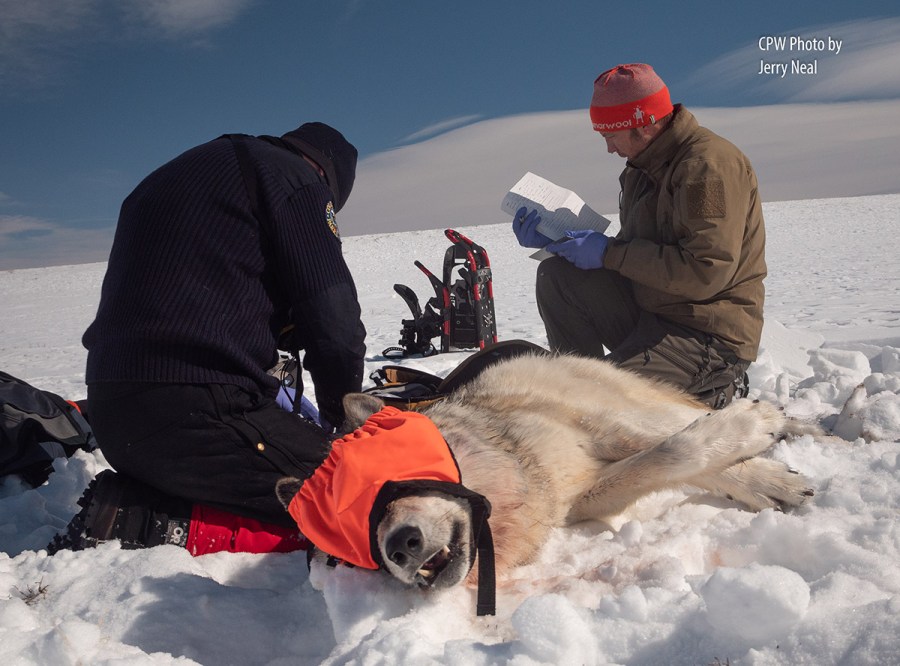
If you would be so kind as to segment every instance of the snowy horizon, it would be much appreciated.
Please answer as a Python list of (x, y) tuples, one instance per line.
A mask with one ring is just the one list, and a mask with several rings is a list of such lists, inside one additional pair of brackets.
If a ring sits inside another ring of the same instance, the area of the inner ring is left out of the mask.
[[(575, 109), (480, 120), (475, 116), (460, 118), (426, 130), (407, 139), (442, 132), (426, 140), (368, 156), (359, 163), (353, 192), (337, 220), (344, 237), (458, 226), (481, 226), (505, 221), (498, 204), (507, 190), (528, 170), (578, 193), (593, 209), (605, 215), (618, 212), (618, 177), (625, 163), (618, 157), (608, 155), (601, 137), (591, 129), (586, 109)], [(688, 108), (703, 124), (737, 145), (751, 159), (757, 173), (762, 201), (771, 202), (900, 193), (900, 126), (895, 120), (900, 114), (900, 100), (884, 100), (834, 103), (797, 103), (735, 108)], [(114, 225), (83, 229), (68, 228), (26, 216), (0, 215), (0, 270), (106, 261), (113, 237)]]

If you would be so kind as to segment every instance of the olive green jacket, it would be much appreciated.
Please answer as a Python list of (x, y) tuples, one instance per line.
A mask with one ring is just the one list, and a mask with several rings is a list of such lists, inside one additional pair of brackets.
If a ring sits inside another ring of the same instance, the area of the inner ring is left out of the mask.
[(756, 176), (747, 156), (729, 142), (700, 125), (688, 110), (677, 104), (671, 124), (644, 150), (627, 164), (620, 178), (620, 232), (609, 244), (603, 265), (631, 280), (638, 305), (645, 310), (719, 338), (743, 360), (756, 360), (763, 321), (765, 262), (765, 230)]

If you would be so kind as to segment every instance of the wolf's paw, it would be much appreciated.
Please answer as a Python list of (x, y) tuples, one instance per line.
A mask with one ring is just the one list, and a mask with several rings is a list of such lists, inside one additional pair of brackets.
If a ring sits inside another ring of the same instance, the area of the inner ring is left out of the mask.
[(729, 467), (722, 474), (724, 483), (722, 488), (729, 497), (746, 505), (750, 510), (757, 511), (769, 508), (783, 511), (798, 507), (814, 496), (814, 491), (809, 480), (797, 471), (778, 461), (765, 458), (752, 458)]
[(796, 439), (805, 435), (809, 435), (816, 439), (825, 437), (825, 433), (821, 426), (816, 423), (788, 417), (785, 419), (781, 433), (782, 437), (789, 440)]
[(771, 403), (746, 400), (737, 400), (723, 410), (711, 413), (695, 422), (685, 432), (690, 431), (705, 442), (708, 462), (711, 466), (727, 466), (742, 459), (750, 458), (770, 448), (779, 438), (784, 426), (785, 418), (782, 412)]
[(722, 410), (722, 414), (732, 414), (736, 419), (738, 414), (742, 414), (756, 422), (755, 430), (767, 433), (773, 436), (777, 436), (784, 430), (786, 418), (782, 409), (774, 404), (766, 401), (743, 399), (738, 399)]

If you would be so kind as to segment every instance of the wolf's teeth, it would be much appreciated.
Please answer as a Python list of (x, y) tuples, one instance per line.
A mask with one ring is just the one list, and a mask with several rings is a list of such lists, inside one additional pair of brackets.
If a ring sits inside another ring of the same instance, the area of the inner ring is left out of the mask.
[(441, 550), (430, 558), (423, 567), (417, 570), (417, 574), (418, 574), (426, 578), (430, 578), (435, 576), (435, 567), (428, 568), (428, 564), (434, 561), (439, 556), (446, 558), (450, 553), (450, 549), (448, 545), (444, 545)]

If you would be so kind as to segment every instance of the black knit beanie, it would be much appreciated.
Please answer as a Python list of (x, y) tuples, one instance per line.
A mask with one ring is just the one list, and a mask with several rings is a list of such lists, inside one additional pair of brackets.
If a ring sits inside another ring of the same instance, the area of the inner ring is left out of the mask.
[(348, 142), (342, 134), (333, 128), (321, 122), (309, 122), (285, 134), (281, 138), (318, 164), (323, 170), (334, 198), (335, 212), (339, 211), (348, 199), (354, 183), (358, 152), (354, 146)]

